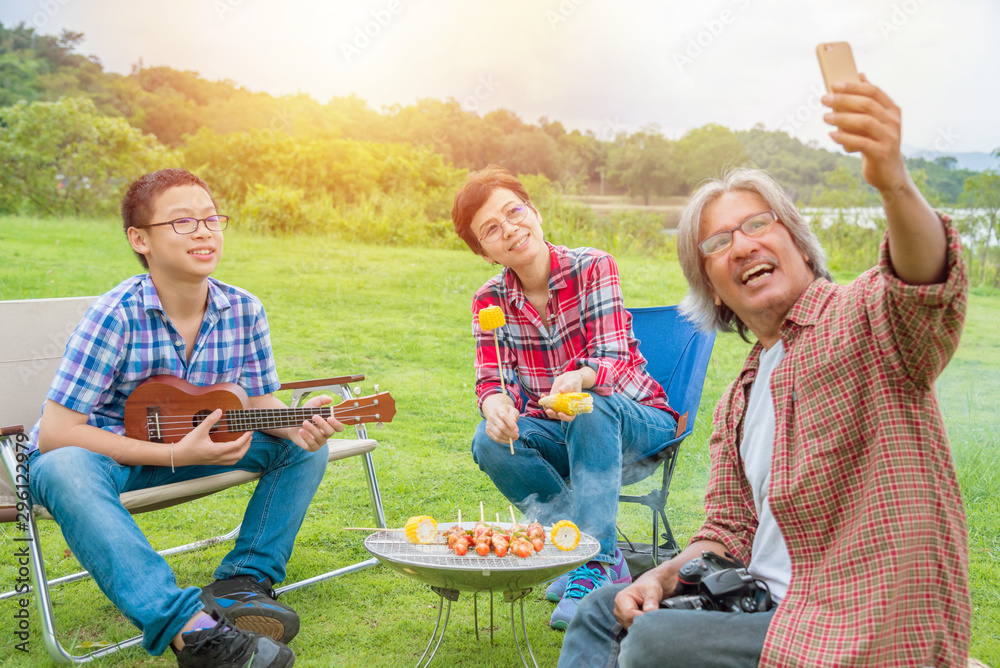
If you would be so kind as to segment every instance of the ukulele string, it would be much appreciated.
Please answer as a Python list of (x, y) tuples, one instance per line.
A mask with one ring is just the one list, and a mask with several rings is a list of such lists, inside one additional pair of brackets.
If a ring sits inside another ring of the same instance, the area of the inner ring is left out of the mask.
[[(305, 421), (316, 415), (347, 419), (356, 418), (355, 412), (365, 415), (365, 406), (346, 406), (341, 409), (341, 404), (334, 407), (319, 407), (318, 411), (309, 408), (263, 409), (240, 409), (224, 412), (223, 419), (230, 413), (237, 414), (227, 419), (230, 424), (235, 425), (245, 421), (250, 422), (259, 430), (297, 426), (299, 422)], [(162, 436), (183, 434), (190, 430), (195, 419), (200, 418), (202, 414), (192, 415), (171, 415), (167, 417), (160, 416), (158, 423), (158, 433)], [(154, 424), (151, 417), (147, 422), (148, 427)], [(252, 412), (254, 415), (244, 415)]]

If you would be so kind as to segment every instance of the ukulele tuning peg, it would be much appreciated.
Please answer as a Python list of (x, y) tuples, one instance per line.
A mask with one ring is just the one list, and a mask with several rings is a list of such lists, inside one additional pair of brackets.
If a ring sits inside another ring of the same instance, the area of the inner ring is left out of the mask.
[(379, 386), (376, 382), (376, 384), (374, 384), (374, 391), (377, 395), (379, 391)]
[(376, 422), (375, 425), (376, 429), (381, 429), (385, 426), (383, 422)]
[(353, 390), (354, 396), (360, 396), (361, 392), (361, 389), (358, 387), (353, 388)]

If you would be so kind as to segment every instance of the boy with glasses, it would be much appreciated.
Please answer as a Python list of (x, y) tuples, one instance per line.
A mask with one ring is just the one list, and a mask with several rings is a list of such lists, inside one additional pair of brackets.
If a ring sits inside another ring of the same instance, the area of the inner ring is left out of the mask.
[[(143, 647), (154, 656), (171, 647), (182, 667), (285, 667), (294, 664), (294, 654), (286, 645), (299, 630), (296, 612), (275, 600), (272, 584), (283, 580), (295, 537), (327, 465), (327, 438), (344, 427), (335, 419), (316, 416), (298, 428), (248, 432), (228, 443), (213, 443), (208, 432), (222, 416), (217, 409), (177, 444), (138, 441), (125, 436), (122, 411), (129, 394), (144, 380), (158, 374), (174, 375), (200, 386), (232, 381), (246, 390), (251, 408), (284, 408), (274, 394), (279, 385), (263, 306), (251, 293), (210, 278), (222, 255), (227, 216), (220, 215), (207, 184), (183, 169), (168, 169), (143, 176), (131, 185), (122, 202), (123, 227), (131, 247), (148, 273), (129, 278), (96, 300), (72, 334), (38, 422), (30, 432), (30, 490), (36, 503), (44, 505), (57, 521), (72, 552), (115, 606), (143, 632)], [(262, 472), (234, 547), (215, 572), (216, 581), (203, 589), (178, 587), (168, 563), (154, 551), (118, 498), (121, 493), (210, 475), (234, 469)], [(313, 397), (305, 406), (318, 407), (332, 402), (330, 396)]]

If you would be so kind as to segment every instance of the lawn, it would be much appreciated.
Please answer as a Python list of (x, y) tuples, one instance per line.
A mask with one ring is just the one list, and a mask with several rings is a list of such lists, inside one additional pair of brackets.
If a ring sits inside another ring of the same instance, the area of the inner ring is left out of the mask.
[[(471, 517), (482, 500), (489, 513), (505, 510), (508, 504), (472, 462), (467, 443), (478, 419), (472, 382), (471, 293), (495, 271), (470, 252), (341, 244), (329, 238), (266, 238), (248, 235), (236, 228), (226, 232), (226, 256), (216, 276), (258, 294), (267, 308), (279, 373), (285, 381), (351, 373), (365, 373), (364, 394), (378, 387), (393, 394), (399, 410), (393, 423), (368, 433), (380, 442), (375, 458), (388, 524), (398, 526), (414, 513), (450, 519), (458, 508)], [(1000, 438), (1000, 297), (972, 296), (962, 345), (937, 384), (965, 498), (969, 523), (974, 615), (972, 655), (997, 668), (1000, 664)], [(304, 629), (292, 644), (300, 666), (394, 666), (415, 664), (434, 626), (438, 599), (428, 588), (379, 567), (290, 593), (283, 600), (298, 609)], [(114, 221), (0, 219), (0, 299), (100, 294), (140, 269)], [(308, 515), (289, 566), (289, 582), (367, 557), (362, 534), (342, 530), (347, 526), (369, 526), (372, 520), (363, 473), (357, 459), (332, 464)], [(681, 542), (700, 525), (708, 465), (707, 441), (712, 407), (741, 365), (748, 346), (733, 334), (718, 337), (694, 434), (683, 445), (668, 505), (668, 516)], [(493, 647), (489, 644), (488, 597), (479, 596), (480, 641), (476, 642), (471, 596), (465, 593), (453, 607), (448, 633), (438, 652), (436, 666), (514, 665), (519, 661), (511, 639), (509, 612), (497, 601)], [(252, 488), (243, 486), (204, 500), (139, 518), (140, 525), (157, 548), (224, 532), (238, 522)], [(67, 632), (63, 643), (127, 638), (134, 630), (91, 582), (79, 582), (53, 590), (57, 621)], [(677, 262), (656, 258), (623, 257), (618, 259), (628, 307), (676, 303), (686, 290)], [(539, 665), (555, 665), (563, 635), (546, 627), (552, 607), (538, 589), (527, 597), (528, 631)], [(205, 584), (227, 546), (171, 558), (181, 586)], [(0, 623), (0, 665), (49, 666), (35, 619), (29, 655), (14, 650), (13, 623)], [(50, 577), (73, 572), (77, 567), (53, 522), (43, 522), (42, 531)], [(14, 577), (12, 532), (6, 524), (0, 531), (0, 585), (9, 589)], [(101, 662), (111, 666), (174, 665), (172, 657), (151, 657), (134, 648)], [(649, 542), (649, 516), (628, 506), (620, 521), (626, 532)], [(0, 613), (11, 621), (17, 605), (7, 601)], [(648, 492), (649, 482), (635, 487)]]

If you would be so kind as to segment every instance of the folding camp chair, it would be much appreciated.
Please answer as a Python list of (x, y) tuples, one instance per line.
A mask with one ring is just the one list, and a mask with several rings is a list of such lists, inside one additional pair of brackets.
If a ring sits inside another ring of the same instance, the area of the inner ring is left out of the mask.
[[(639, 482), (654, 474), (662, 463), (663, 467), (661, 485), (644, 495), (620, 495), (620, 502), (643, 504), (652, 510), (652, 558), (654, 563), (659, 563), (659, 551), (662, 547), (675, 553), (680, 550), (665, 514), (665, 506), (680, 444), (693, 430), (701, 398), (703, 386), (715, 338), (714, 332), (702, 332), (679, 314), (677, 305), (629, 309), (633, 317), (633, 331), (640, 344), (640, 350), (647, 361), (647, 372), (664, 388), (670, 405), (680, 414), (676, 438), (662, 445), (654, 454), (628, 466), (622, 471), (622, 487)], [(664, 544), (660, 544), (658, 524), (662, 519)]]
[[(0, 474), (0, 522), (15, 523), (22, 537), (15, 539), (15, 549), (28, 548), (31, 587), (34, 594), (43, 642), (50, 656), (58, 663), (86, 662), (139, 643), (143, 637), (139, 636), (78, 656), (64, 649), (57, 638), (49, 587), (88, 577), (85, 571), (48, 581), (35, 518), (52, 518), (44, 508), (29, 505), (24, 465), (27, 433), (37, 418), (69, 336), (94, 298), (77, 298), (0, 301), (0, 454), (7, 475)], [(128, 493), (121, 496), (123, 504), (134, 514), (165, 508), (202, 497), (258, 478), (260, 474), (232, 471), (212, 476)], [(329, 440), (329, 461), (360, 455), (366, 474), (376, 525), (384, 528), (385, 520), (371, 453), (378, 444), (367, 437), (364, 425), (357, 425), (355, 439), (337, 438)], [(284, 384), (282, 390), (291, 390), (293, 408), (314, 390), (335, 393), (347, 399), (352, 397), (350, 384), (363, 380), (365, 376), (355, 375)], [(372, 558), (279, 588), (278, 594), (375, 565), (377, 560)], [(238, 526), (228, 533), (161, 551), (165, 556), (208, 546), (240, 535)], [(0, 595), (0, 600), (25, 596), (20, 581), (15, 589)]]

